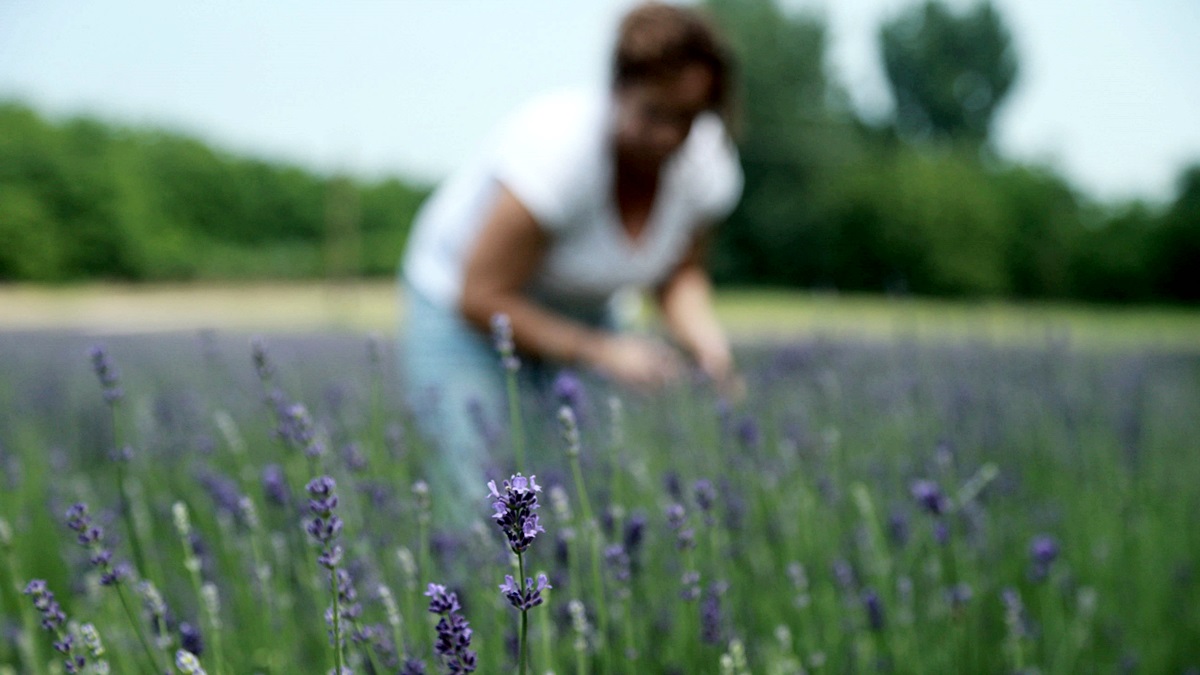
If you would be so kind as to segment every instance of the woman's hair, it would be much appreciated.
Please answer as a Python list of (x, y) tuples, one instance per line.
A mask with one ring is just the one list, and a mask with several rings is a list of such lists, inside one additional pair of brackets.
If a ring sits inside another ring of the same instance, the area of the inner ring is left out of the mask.
[(634, 83), (670, 77), (689, 65), (697, 64), (707, 66), (712, 75), (711, 107), (730, 123), (734, 113), (733, 92), (733, 56), (723, 37), (705, 14), (695, 8), (651, 1), (640, 4), (628, 12), (621, 21), (613, 58), (612, 82), (617, 88)]

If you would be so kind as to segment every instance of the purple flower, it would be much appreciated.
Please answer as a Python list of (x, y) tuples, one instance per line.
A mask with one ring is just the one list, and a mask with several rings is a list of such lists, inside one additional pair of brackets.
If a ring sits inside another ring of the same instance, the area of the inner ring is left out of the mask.
[(472, 635), (472, 630), (464, 617), (459, 613), (460, 607), (456, 593), (447, 592), (443, 585), (430, 583), (425, 595), (431, 599), (428, 611), (442, 616), (436, 627), (435, 651), (441, 658), (450, 673), (464, 673), (473, 672), (477, 665), (475, 652), (469, 649)]
[(303, 404), (282, 405), (279, 414), (279, 426), (277, 430), (279, 437), (297, 449), (303, 451), (309, 458), (315, 458), (325, 454), (326, 447), (324, 438), (319, 434), (315, 423)]
[(444, 585), (430, 583), (424, 595), (431, 598), (428, 609), (429, 613), (444, 614), (459, 612), (461, 608), (455, 592), (448, 592)]
[(867, 616), (868, 625), (871, 630), (876, 632), (881, 631), (884, 627), (885, 623), (882, 602), (878, 594), (873, 589), (868, 589), (863, 592), (862, 600)]
[(704, 644), (717, 645), (722, 643), (722, 632), (723, 616), (720, 599), (725, 589), (723, 585), (718, 583), (708, 585), (700, 604), (701, 630), (701, 640)]
[(261, 381), (265, 383), (269, 382), (273, 377), (276, 371), (273, 363), (270, 358), (268, 350), (265, 342), (262, 338), (254, 337), (251, 342), (252, 359), (258, 376)]
[(205, 646), (203, 637), (198, 627), (194, 626), (188, 622), (180, 622), (178, 628), (180, 640), (180, 647), (197, 656), (203, 656)]
[(971, 586), (963, 581), (951, 587), (946, 590), (946, 597), (952, 608), (958, 609), (969, 603), (973, 596), (973, 590)]
[(835, 579), (840, 587), (844, 590), (850, 590), (857, 584), (857, 578), (853, 567), (849, 561), (843, 558), (838, 558), (834, 562), (832, 567)]
[(907, 544), (909, 537), (909, 532), (908, 521), (905, 515), (899, 512), (893, 512), (889, 517), (887, 530), (890, 541), (897, 547), (903, 547)]
[(1057, 540), (1051, 536), (1043, 534), (1034, 537), (1030, 544), (1029, 550), (1032, 566), (1030, 572), (1031, 579), (1036, 582), (1044, 580), (1048, 575), (1051, 564), (1057, 559), (1060, 550)]
[(99, 380), (102, 388), (104, 401), (113, 406), (123, 398), (123, 391), (119, 384), (119, 373), (106, 348), (102, 345), (93, 345), (89, 350), (89, 355), (92, 363), (93, 369)]
[(538, 574), (536, 588), (534, 584), (534, 580), (526, 577), (524, 588), (519, 587), (512, 575), (505, 575), (505, 583), (499, 586), (502, 593), (516, 609), (526, 611), (543, 603), (541, 591), (552, 588), (545, 574)]
[(234, 516), (239, 516), (241, 510), (239, 504), (242, 496), (237, 483), (229, 478), (214, 472), (204, 472), (199, 476), (198, 480), (212, 498), (217, 509)]
[(1005, 620), (1009, 631), (1016, 637), (1024, 637), (1030, 634), (1030, 630), (1022, 601), (1016, 589), (1007, 586), (1001, 591), (1001, 596), (1005, 609)]
[(277, 464), (267, 464), (262, 471), (262, 484), (265, 498), (270, 502), (279, 506), (284, 506), (289, 502), (285, 475), (281, 466)]
[(114, 585), (132, 575), (127, 564), (121, 563), (114, 565), (112, 551), (102, 546), (103, 528), (93, 525), (86, 503), (76, 503), (66, 511), (67, 526), (77, 534), (77, 541), (90, 552), (89, 562), (101, 572), (100, 583), (107, 586)]
[(342, 555), (342, 548), (334, 542), (343, 528), (342, 520), (333, 512), (338, 504), (338, 499), (334, 491), (336, 484), (330, 476), (322, 476), (312, 480), (307, 486), (309, 497), (309, 509), (314, 517), (307, 523), (306, 530), (322, 548), (322, 552), (318, 558), (318, 563), (332, 571), (340, 562)]
[(527, 479), (519, 473), (504, 481), (502, 493), (497, 487), (495, 481), (488, 481), (489, 497), (494, 500), (492, 505), (496, 512), (492, 516), (506, 536), (512, 551), (519, 554), (527, 550), (532, 543), (537, 533), (545, 531), (540, 525), (536, 511), (539, 507), (537, 494), (542, 488), (536, 484), (534, 475)]
[(947, 512), (949, 508), (949, 501), (942, 493), (940, 488), (935, 482), (927, 480), (917, 480), (911, 484), (911, 494), (921, 507), (933, 515), (941, 515)]
[(739, 419), (735, 432), (740, 443), (745, 447), (751, 449), (755, 449), (761, 444), (761, 432), (758, 423), (751, 417), (747, 416)]
[[(344, 569), (335, 569), (333, 573), (337, 590), (338, 608), (338, 617), (343, 625), (357, 622), (362, 614), (362, 605), (358, 601), (358, 597), (349, 572)], [(334, 617), (333, 606), (326, 608), (325, 618), (328, 626), (331, 643), (334, 639)], [(369, 631), (365, 633), (355, 630), (351, 637), (357, 642), (364, 642), (369, 636)]]
[(627, 583), (631, 578), (631, 560), (624, 547), (620, 544), (613, 544), (605, 549), (604, 554), (604, 558), (614, 579), (622, 583)]
[(701, 593), (700, 584), (701, 576), (699, 572), (693, 570), (691, 571), (685, 571), (681, 576), (681, 588), (680, 595), (683, 600), (688, 601), (693, 601), (698, 599)]
[(68, 673), (81, 673), (87, 661), (83, 655), (75, 653), (75, 643), (72, 634), (66, 630), (67, 618), (44, 580), (36, 579), (29, 582), (24, 590), (24, 594), (32, 597), (34, 605), (41, 615), (41, 624), (44, 629), (55, 634), (57, 638), (53, 643), (54, 649), (64, 656), (64, 670)]
[(677, 503), (673, 503), (667, 507), (666, 514), (669, 527), (676, 532), (676, 545), (678, 550), (688, 550), (695, 546), (695, 534), (693, 529), (689, 527), (685, 527), (686, 523), (686, 512), (683, 506)]
[(677, 530), (685, 524), (686, 514), (685, 509), (681, 504), (673, 503), (666, 508), (666, 515), (668, 523), (671, 529)]
[(1059, 546), (1057, 541), (1050, 535), (1038, 535), (1032, 539), (1029, 550), (1031, 558), (1035, 564), (1048, 565), (1054, 561), (1059, 555)]
[(697, 504), (701, 510), (707, 512), (712, 509), (716, 499), (716, 491), (711, 482), (706, 479), (699, 479), (694, 484), (694, 493)]
[(426, 671), (425, 662), (411, 658), (405, 660), (399, 675), (425, 675)]
[(950, 534), (950, 530), (948, 525), (945, 520), (938, 519), (932, 523), (933, 539), (940, 545), (945, 545), (949, 542)]
[(501, 363), (507, 372), (514, 373), (519, 369), (520, 363), (515, 354), (515, 346), (513, 338), (513, 331), (511, 321), (508, 315), (503, 313), (496, 313), (491, 318), (491, 326), (494, 345), (501, 358)]
[(578, 414), (584, 404), (584, 388), (582, 382), (576, 374), (568, 370), (563, 370), (558, 372), (552, 384), (552, 393), (559, 405), (568, 406)]
[(24, 594), (32, 597), (35, 608), (43, 615), (41, 624), (44, 629), (52, 631), (59, 629), (66, 623), (66, 617), (44, 580), (36, 579), (30, 581), (24, 590)]
[(629, 519), (625, 525), (624, 538), (624, 546), (628, 553), (632, 556), (636, 554), (644, 538), (644, 533), (647, 520), (644, 514), (638, 513), (634, 513)]

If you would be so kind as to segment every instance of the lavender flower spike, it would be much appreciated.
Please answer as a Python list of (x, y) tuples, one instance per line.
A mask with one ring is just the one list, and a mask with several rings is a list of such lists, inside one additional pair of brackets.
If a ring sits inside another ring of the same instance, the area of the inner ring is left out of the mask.
[(1059, 545), (1056, 539), (1049, 535), (1043, 534), (1034, 537), (1030, 544), (1029, 550), (1031, 561), (1030, 578), (1036, 582), (1041, 582), (1048, 576), (1051, 565), (1059, 555)]
[(533, 579), (526, 577), (524, 588), (519, 587), (512, 575), (505, 575), (505, 583), (499, 586), (500, 590), (513, 606), (519, 610), (525, 611), (544, 603), (540, 592), (552, 588), (545, 574), (538, 573), (536, 588)]
[(1059, 546), (1056, 540), (1050, 535), (1038, 535), (1031, 540), (1030, 549), (1030, 556), (1035, 564), (1048, 565), (1054, 561), (1058, 556), (1059, 552)]
[(53, 644), (53, 649), (65, 657), (63, 664), (65, 673), (81, 673), (86, 665), (86, 658), (77, 651), (74, 638), (66, 628), (67, 618), (44, 580), (36, 579), (29, 582), (23, 594), (31, 596), (35, 607), (42, 615), (41, 625), (46, 630), (54, 633), (57, 639)]
[(476, 669), (477, 661), (475, 652), (469, 649), (473, 632), (467, 620), (459, 613), (460, 606), (456, 593), (447, 592), (443, 585), (430, 583), (425, 594), (430, 600), (429, 611), (442, 616), (436, 627), (437, 635), (435, 643), (435, 651), (442, 659), (450, 673), (469, 673)]
[(537, 494), (542, 488), (535, 483), (535, 476), (531, 475), (528, 479), (519, 473), (504, 482), (502, 491), (497, 488), (495, 481), (488, 481), (489, 496), (495, 500), (492, 505), (495, 510), (493, 517), (506, 536), (513, 552), (519, 554), (527, 550), (532, 543), (537, 533), (546, 531), (540, 526), (538, 515), (534, 512), (539, 508)]
[(496, 313), (491, 318), (491, 326), (494, 345), (501, 358), (501, 362), (506, 371), (512, 373), (519, 369), (520, 363), (515, 353), (515, 346), (511, 321), (508, 315), (503, 313)]
[(314, 517), (307, 525), (307, 531), (323, 548), (318, 560), (321, 565), (331, 570), (337, 566), (342, 556), (342, 548), (334, 542), (343, 528), (342, 520), (333, 512), (339, 502), (334, 492), (335, 482), (330, 476), (322, 476), (311, 480), (306, 489), (310, 497), (309, 508)]
[(76, 503), (67, 510), (66, 515), (68, 527), (77, 534), (77, 541), (91, 553), (90, 563), (101, 571), (100, 585), (112, 586), (129, 577), (132, 573), (125, 563), (112, 564), (113, 554), (112, 550), (104, 547), (102, 542), (103, 528), (93, 525), (86, 503)]
[(176, 666), (180, 671), (186, 675), (206, 675), (206, 672), (201, 665), (199, 659), (192, 653), (183, 649), (179, 649), (176, 654)]
[(119, 373), (106, 348), (102, 345), (96, 344), (89, 349), (89, 354), (93, 367), (102, 387), (104, 400), (110, 405), (114, 405), (123, 398), (124, 393), (119, 384)]
[(947, 512), (950, 506), (949, 501), (943, 494), (937, 484), (928, 480), (916, 480), (911, 487), (911, 493), (915, 500), (932, 515), (941, 515)]

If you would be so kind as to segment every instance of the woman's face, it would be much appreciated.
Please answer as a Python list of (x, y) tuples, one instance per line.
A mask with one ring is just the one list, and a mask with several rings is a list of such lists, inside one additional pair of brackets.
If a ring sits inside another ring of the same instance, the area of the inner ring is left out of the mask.
[(618, 155), (624, 161), (643, 168), (656, 170), (686, 140), (695, 117), (711, 106), (712, 74), (709, 68), (699, 63), (687, 66), (671, 77), (634, 82), (620, 86), (616, 91), (616, 115), (615, 138)]

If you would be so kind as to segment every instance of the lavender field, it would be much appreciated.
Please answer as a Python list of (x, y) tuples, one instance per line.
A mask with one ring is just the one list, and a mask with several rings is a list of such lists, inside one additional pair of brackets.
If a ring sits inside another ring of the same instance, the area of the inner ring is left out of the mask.
[[(598, 383), (566, 377), (544, 394), (521, 401), (522, 475), (517, 470), (510, 419), (480, 419), (479, 432), (499, 461), (493, 480), (469, 496), (435, 494), (424, 482), (430, 453), (399, 400), (391, 346), (357, 333), (267, 335), (201, 332), (99, 338), (60, 330), (0, 334), (0, 673), (444, 673), (946, 673), (1200, 673), (1200, 351), (1183, 348), (1089, 348), (1060, 333), (1030, 343), (805, 337), (792, 343), (746, 343), (738, 350), (749, 393), (730, 403), (697, 381), (655, 398), (607, 390)], [(443, 528), (437, 506), (461, 498), (478, 505), (474, 526)]]

